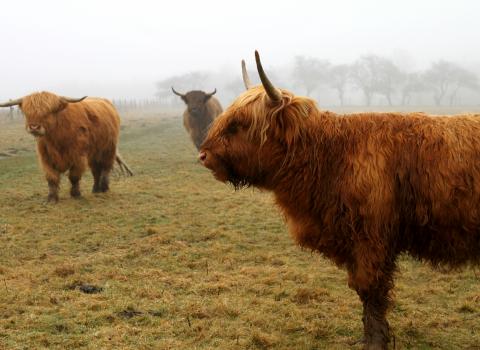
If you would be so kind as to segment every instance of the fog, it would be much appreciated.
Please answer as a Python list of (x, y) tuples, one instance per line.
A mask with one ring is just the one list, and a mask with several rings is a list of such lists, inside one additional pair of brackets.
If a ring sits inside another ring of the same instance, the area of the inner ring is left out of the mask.
[[(146, 1), (91, 0), (75, 1), (17, 1), (3, 1), (0, 16), (0, 29), (2, 44), (0, 59), (0, 100), (19, 97), (37, 90), (49, 90), (60, 94), (73, 96), (86, 95), (113, 98), (153, 98), (157, 92), (156, 83), (169, 77), (197, 71), (210, 72), (229, 80), (240, 76), (240, 59), (245, 58), (250, 67), (254, 67), (254, 50), (259, 49), (266, 67), (278, 70), (290, 68), (296, 56), (314, 57), (336, 63), (351, 63), (363, 55), (371, 54), (385, 56), (405, 70), (424, 69), (432, 62), (442, 59), (454, 62), (475, 71), (480, 71), (480, 34), (479, 25), (480, 1), (460, 1), (406, 0), (399, 2), (381, 0), (293, 1), (261, 1), (257, 0), (231, 1)], [(285, 74), (281, 80), (290, 87), (289, 78)], [(206, 90), (213, 90), (214, 86), (200, 86)]]

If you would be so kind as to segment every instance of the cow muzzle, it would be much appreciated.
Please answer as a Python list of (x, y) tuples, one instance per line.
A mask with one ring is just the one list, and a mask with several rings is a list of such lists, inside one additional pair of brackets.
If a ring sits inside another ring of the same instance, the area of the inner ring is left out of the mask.
[(200, 161), (203, 165), (206, 160), (207, 158), (207, 153), (205, 151), (201, 151), (198, 156), (199, 161)]
[(29, 124), (27, 127), (27, 131), (31, 134), (35, 136), (42, 136), (46, 133), (45, 132), (42, 126), (37, 124)]

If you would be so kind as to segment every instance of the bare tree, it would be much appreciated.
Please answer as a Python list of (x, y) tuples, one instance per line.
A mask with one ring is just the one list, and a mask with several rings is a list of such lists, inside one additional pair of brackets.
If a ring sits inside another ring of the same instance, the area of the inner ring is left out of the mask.
[(295, 59), (293, 73), (295, 83), (299, 86), (305, 88), (307, 96), (310, 96), (313, 91), (319, 86), (326, 83), (328, 76), (330, 63), (326, 60), (320, 60), (316, 58), (309, 58), (302, 56), (296, 56)]
[(457, 67), (452, 73), (452, 79), (451, 90), (449, 98), (449, 102), (450, 106), (455, 104), (458, 92), (461, 88), (476, 91), (478, 91), (480, 87), (478, 81), (478, 77), (474, 73), (467, 70), (461, 67)]
[(163, 98), (167, 96), (172, 94), (171, 89), (174, 85), (177, 89), (187, 91), (200, 89), (205, 88), (205, 83), (210, 77), (210, 73), (200, 72), (192, 72), (177, 76), (172, 76), (165, 79), (156, 83), (157, 90), (156, 97)]
[(356, 84), (364, 93), (366, 103), (369, 107), (371, 104), (373, 95), (377, 93), (384, 96), (387, 100), (388, 104), (392, 106), (392, 95), (402, 80), (403, 78), (403, 74), (393, 62), (386, 58), (375, 55), (369, 55), (359, 58), (353, 65), (351, 71), (351, 76)]
[(414, 73), (409, 73), (405, 74), (401, 90), (401, 104), (405, 106), (409, 104), (412, 96), (414, 94), (423, 92), (427, 90), (427, 85), (423, 80), (422, 73), (416, 72), (412, 72)]
[(340, 65), (335, 65), (330, 68), (329, 73), (328, 85), (337, 91), (341, 106), (344, 106), (345, 98), (345, 93), (350, 73), (350, 66), (346, 64), (338, 64)]
[(392, 96), (399, 87), (404, 78), (404, 73), (390, 60), (385, 58), (381, 58), (379, 64), (378, 71), (379, 69), (379, 80), (377, 81), (376, 92), (384, 96), (387, 100), (389, 105), (392, 106), (393, 104), (392, 100)]
[(366, 105), (369, 106), (371, 105), (373, 95), (375, 90), (376, 79), (376, 56), (363, 56), (356, 61), (353, 65), (351, 71), (351, 76), (354, 82), (362, 91), (364, 95)]
[(442, 60), (432, 64), (432, 66), (425, 72), (424, 77), (425, 81), (433, 92), (434, 101), (437, 106), (440, 105), (443, 99), (446, 94), (451, 83), (451, 72), (455, 67), (452, 63)]
[(440, 60), (440, 61), (433, 63), (431, 67), (425, 72), (424, 77), (425, 81), (428, 85), (429, 89), (433, 92), (434, 101), (437, 106), (441, 104), (445, 97), (449, 94), (449, 100), (450, 104), (454, 103), (459, 89), (464, 88), (475, 90), (479, 88), (477, 75), (451, 62)]

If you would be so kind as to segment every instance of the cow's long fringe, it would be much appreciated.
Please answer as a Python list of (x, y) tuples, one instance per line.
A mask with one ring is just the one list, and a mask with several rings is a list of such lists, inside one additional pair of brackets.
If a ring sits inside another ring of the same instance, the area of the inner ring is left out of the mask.
[(61, 109), (64, 104), (60, 98), (60, 97), (52, 93), (46, 92), (38, 92), (40, 93), (35, 93), (28, 96), (24, 97), (21, 105), (21, 108), (24, 114), (34, 117), (41, 117)]

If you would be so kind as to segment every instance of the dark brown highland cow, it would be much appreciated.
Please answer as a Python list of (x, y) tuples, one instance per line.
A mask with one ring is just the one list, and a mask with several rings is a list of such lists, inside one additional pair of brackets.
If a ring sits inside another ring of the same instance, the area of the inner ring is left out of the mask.
[(183, 122), (185, 127), (197, 149), (199, 149), (208, 131), (208, 129), (215, 118), (222, 113), (222, 108), (220, 102), (213, 96), (216, 92), (216, 88), (212, 93), (204, 93), (206, 92), (196, 90), (187, 92), (185, 95), (178, 92), (172, 87), (172, 91), (177, 95), (186, 103), (187, 107), (183, 115)]
[(91, 169), (94, 179), (93, 192), (106, 192), (109, 188), (109, 174), (116, 160), (122, 171), (132, 174), (117, 152), (117, 147), (120, 125), (120, 118), (114, 107), (108, 100), (96, 98), (87, 98), (74, 99), (63, 97), (47, 92), (42, 92), (29, 95), (17, 100), (0, 105), (0, 107), (19, 105), (25, 117), (26, 130), (36, 137), (38, 154), (48, 183), (49, 189), (48, 201), (57, 202), (60, 179), (62, 173), (69, 171), (69, 179), (72, 185), (70, 193), (72, 197), (80, 197), (79, 181), (88, 164)]
[(318, 251), (338, 265), (347, 269), (349, 286), (356, 290), (363, 304), (365, 349), (386, 349), (391, 337), (386, 317), (397, 257), (402, 251), (436, 266), (456, 267), (480, 263), (480, 117), (471, 115), (433, 117), (424, 114), (376, 113), (341, 115), (318, 109), (314, 101), (274, 87), (266, 77), (256, 52), (257, 67), (263, 86), (249, 88), (214, 122), (202, 147), (199, 158), (218, 180), (232, 183), (235, 187), (252, 186), (273, 191), (277, 202), (285, 215), (289, 230), (300, 245)]

